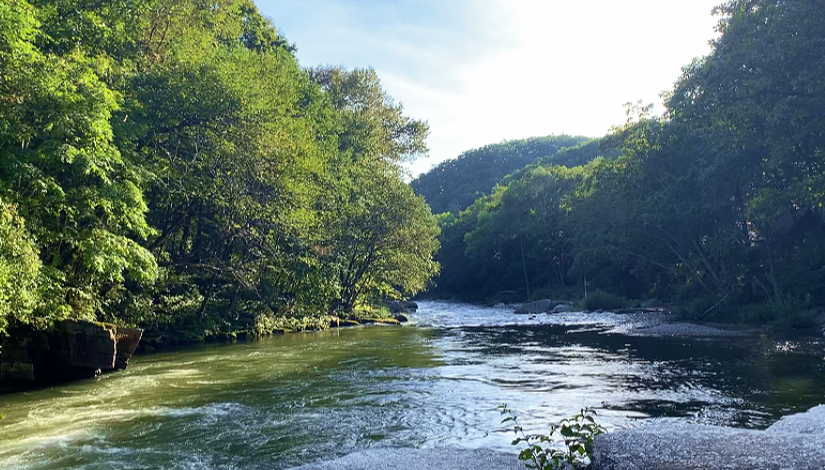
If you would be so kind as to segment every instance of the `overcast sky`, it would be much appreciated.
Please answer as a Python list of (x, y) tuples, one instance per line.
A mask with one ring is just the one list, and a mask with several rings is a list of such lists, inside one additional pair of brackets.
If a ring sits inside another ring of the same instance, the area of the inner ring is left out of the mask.
[(388, 94), (404, 105), (407, 115), (430, 122), (429, 156), (409, 166), (414, 175), (470, 149), (505, 140), (564, 133), (598, 137), (625, 120), (623, 103), (641, 99), (646, 103), (660, 103), (659, 93), (669, 89), (691, 59), (707, 54), (717, 20), (710, 13), (721, 0), (263, 0), (257, 1), (259, 8), (298, 49), (297, 57), (303, 66), (342, 65), (348, 68), (375, 68)]

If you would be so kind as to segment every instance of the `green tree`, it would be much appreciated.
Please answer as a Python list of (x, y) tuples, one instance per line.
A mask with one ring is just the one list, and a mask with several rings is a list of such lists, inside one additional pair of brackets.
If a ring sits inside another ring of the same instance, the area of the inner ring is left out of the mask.
[(13, 207), (0, 201), (0, 334), (4, 333), (9, 320), (15, 320), (23, 322), (29, 322), (33, 312), (40, 302), (38, 288), (41, 266), (36, 247), (26, 229), (22, 220), (16, 213)]
[(432, 259), (437, 247), (438, 226), (423, 198), (415, 197), (408, 185), (403, 182), (400, 164), (426, 152), (427, 123), (404, 116), (402, 106), (393, 102), (383, 90), (374, 70), (345, 71), (337, 68), (324, 68), (311, 71), (311, 75), (327, 94), (335, 110), (338, 129), (338, 152), (333, 168), (334, 181), (328, 181), (332, 189), (323, 202), (329, 235), (326, 245), (332, 253), (328, 260), (338, 282), (337, 307), (349, 312), (361, 301), (367, 301), (384, 296), (411, 295), (423, 289), (439, 267)]
[(18, 213), (25, 220), (44, 265), (45, 282), (52, 287), (44, 315), (69, 315), (90, 317), (100, 312), (109, 293), (128, 277), (136, 281), (150, 281), (157, 275), (153, 256), (138, 243), (152, 232), (145, 220), (146, 209), (139, 186), (140, 180), (135, 168), (123, 158), (114, 144), (110, 118), (118, 106), (117, 96), (100, 78), (108, 68), (107, 58), (86, 54), (79, 48), (54, 53), (41, 51), (36, 45), (41, 36), (36, 10), (25, 1), (7, 0), (0, 3), (0, 66), (4, 71), (0, 87), (0, 113), (6, 118), (0, 127), (0, 192), (6, 200), (16, 205)]

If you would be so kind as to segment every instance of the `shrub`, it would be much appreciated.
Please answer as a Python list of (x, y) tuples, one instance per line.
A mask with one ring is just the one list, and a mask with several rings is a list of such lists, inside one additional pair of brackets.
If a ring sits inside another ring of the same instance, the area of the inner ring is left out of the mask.
[(519, 423), (518, 418), (505, 404), (499, 407), (502, 413), (508, 415), (501, 424), (512, 423), (512, 430), (517, 437), (511, 444), (515, 445), (526, 444), (527, 448), (520, 452), (519, 459), (528, 462), (526, 467), (541, 470), (582, 469), (589, 469), (591, 465), (594, 441), (597, 436), (606, 432), (605, 428), (595, 421), (596, 411), (588, 408), (582, 409), (580, 413), (571, 418), (552, 424), (548, 434), (526, 434)]
[(588, 311), (601, 310), (615, 310), (629, 307), (630, 302), (622, 297), (601, 291), (596, 291), (591, 294), (581, 302), (582, 310)]

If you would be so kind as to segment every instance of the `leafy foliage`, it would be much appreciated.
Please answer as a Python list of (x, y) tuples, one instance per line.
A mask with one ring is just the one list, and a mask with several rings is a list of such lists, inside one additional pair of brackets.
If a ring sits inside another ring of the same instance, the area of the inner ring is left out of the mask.
[(548, 434), (526, 434), (517, 417), (505, 404), (499, 407), (503, 415), (508, 415), (501, 423), (512, 425), (511, 429), (517, 437), (513, 440), (512, 445), (519, 445), (524, 443), (527, 447), (520, 452), (519, 459), (526, 462), (527, 468), (542, 470), (583, 469), (590, 469), (594, 442), (597, 436), (606, 432), (605, 428), (596, 422), (596, 411), (588, 408), (582, 409), (580, 413), (570, 418), (551, 425)]
[(0, 333), (4, 332), (9, 320), (24, 322), (28, 320), (39, 303), (38, 283), (40, 279), (41, 264), (36, 252), (36, 248), (21, 219), (16, 213), (13, 207), (0, 201)]
[[(99, 2), (64, 0), (55, 2), (0, 0), (0, 140), (0, 249), (5, 254), (0, 269), (0, 297), (10, 299), (0, 312), (0, 330), (8, 318), (45, 322), (64, 317), (94, 318), (145, 327), (150, 341), (168, 344), (263, 331), (271, 318), (322, 324), (329, 309), (414, 293), (423, 288), (439, 268), (433, 260), (438, 227), (427, 206), (403, 182), (400, 163), (426, 153), (427, 123), (410, 118), (384, 92), (374, 70), (302, 70), (294, 56), (295, 50), (249, 0), (151, 0)], [(364, 246), (371, 255), (362, 263)]]
[[(445, 161), (429, 171), (419, 176), (411, 184), (417, 195), (422, 195), (435, 213), (449, 212), (456, 214), (472, 205), (473, 201), (488, 194), (509, 174), (537, 161), (547, 163), (552, 161), (559, 165), (570, 166), (583, 164), (596, 157), (592, 153), (596, 148), (592, 145), (571, 149), (591, 140), (585, 137), (561, 135), (510, 141), (491, 145), (465, 152), (456, 159)], [(570, 147), (571, 152), (564, 152)]]

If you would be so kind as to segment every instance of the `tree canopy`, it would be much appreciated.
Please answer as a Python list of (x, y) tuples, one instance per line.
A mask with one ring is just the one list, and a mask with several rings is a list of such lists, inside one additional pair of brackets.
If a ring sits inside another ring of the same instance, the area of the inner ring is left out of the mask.
[(402, 163), (426, 153), (427, 123), (409, 117), (384, 91), (374, 70), (301, 69), (294, 55), (296, 50), (250, 0), (145, 0), (122, 2), (0, 0), (0, 202), (0, 300), (0, 334), (8, 321), (43, 324), (62, 317), (113, 321), (146, 328), (148, 337), (164, 342), (188, 341), (237, 332), (260, 330), (261, 318), (324, 315), (336, 309), (346, 314), (358, 305), (389, 296), (409, 296), (422, 289), (439, 268), (433, 260), (439, 226), (427, 207), (403, 181)]
[(595, 157), (593, 145), (583, 146), (575, 151), (565, 152), (588, 142), (590, 138), (577, 136), (559, 135), (510, 141), (489, 145), (465, 152), (458, 157), (441, 163), (427, 172), (418, 176), (411, 184), (416, 193), (422, 195), (435, 213), (451, 212), (455, 214), (467, 208), (478, 198), (490, 194), (495, 186), (511, 173), (535, 162), (554, 163), (559, 165), (574, 166), (586, 163)]

